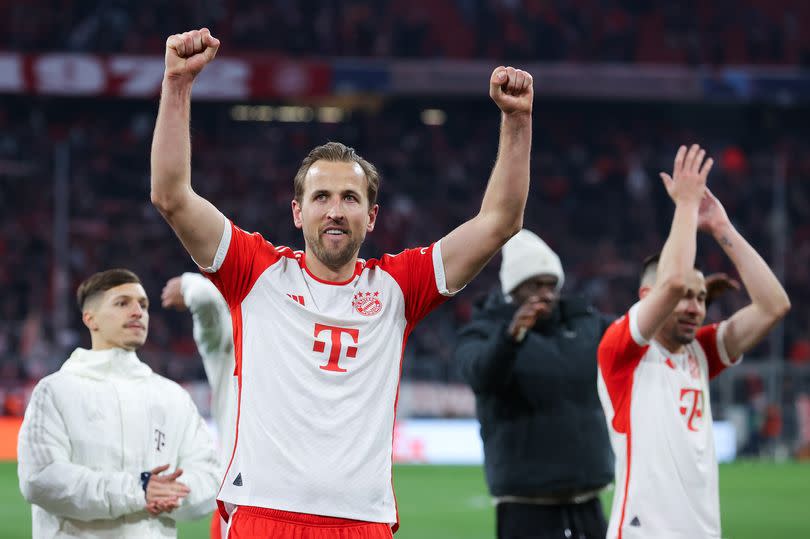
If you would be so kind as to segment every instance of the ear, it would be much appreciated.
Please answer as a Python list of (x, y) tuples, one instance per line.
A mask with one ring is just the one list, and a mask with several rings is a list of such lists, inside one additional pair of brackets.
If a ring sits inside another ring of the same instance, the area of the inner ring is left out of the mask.
[(368, 216), (369, 214), (369, 221), (367, 225), (367, 232), (372, 232), (374, 229), (379, 209), (379, 205), (375, 204), (369, 211)]
[(651, 288), (649, 285), (644, 285), (639, 288), (638, 293), (640, 299), (642, 299), (650, 292)]
[(95, 321), (94, 313), (89, 310), (85, 310), (82, 314), (82, 320), (84, 324), (91, 332), (97, 330), (98, 327)]
[(294, 198), (291, 202), (291, 207), (293, 216), (294, 226), (299, 229), (302, 229), (303, 223), (302, 214), (302, 208), (300, 204)]

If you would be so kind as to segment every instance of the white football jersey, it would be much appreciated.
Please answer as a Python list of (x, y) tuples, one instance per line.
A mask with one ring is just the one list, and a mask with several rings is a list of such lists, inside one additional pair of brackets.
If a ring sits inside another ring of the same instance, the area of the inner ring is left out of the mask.
[(244, 505), (375, 522), (398, 523), (392, 481), (393, 430), (404, 346), (413, 326), (448, 297), (439, 242), (375, 260), (358, 260), (354, 275), (345, 282), (325, 282), (308, 272), (305, 253), (271, 245), (258, 234), (250, 234), (227, 222), (213, 266), (204, 270), (228, 303), (232, 316), (238, 390), (238, 405), (235, 447), (218, 497), (222, 511), (227, 504)]
[(615, 457), (615, 491), (607, 539), (717, 539), (721, 538), (717, 467), (712, 429), (712, 417), (709, 394), (709, 380), (727, 367), (741, 360), (728, 358), (723, 341), (725, 322), (700, 328), (695, 339), (679, 354), (672, 354), (657, 342), (644, 340), (638, 330), (638, 303), (627, 314), (613, 323), (602, 338), (598, 353), (599, 373), (598, 388), (607, 421)]

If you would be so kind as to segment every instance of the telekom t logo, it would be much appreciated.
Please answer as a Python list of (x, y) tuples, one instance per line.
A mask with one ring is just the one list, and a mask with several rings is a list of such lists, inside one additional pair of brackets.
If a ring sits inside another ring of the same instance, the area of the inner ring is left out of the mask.
[[(349, 335), (355, 344), (358, 344), (359, 329), (346, 328), (315, 323), (314, 332), (315, 341), (313, 347), (313, 352), (324, 353), (326, 342), (319, 340), (319, 335), (324, 332), (331, 332), (331, 339), (328, 363), (320, 366), (320, 369), (336, 372), (346, 372), (346, 369), (341, 368), (339, 364), (342, 349), (341, 336), (344, 333)], [(347, 346), (345, 354), (346, 358), (355, 358), (357, 353), (357, 346)]]
[(702, 390), (698, 389), (681, 388), (680, 397), (681, 402), (686, 401), (684, 405), (680, 406), (680, 413), (684, 416), (688, 415), (687, 426), (690, 431), (697, 431), (700, 430), (694, 426), (694, 418), (700, 419), (703, 415), (704, 401), (704, 396)]

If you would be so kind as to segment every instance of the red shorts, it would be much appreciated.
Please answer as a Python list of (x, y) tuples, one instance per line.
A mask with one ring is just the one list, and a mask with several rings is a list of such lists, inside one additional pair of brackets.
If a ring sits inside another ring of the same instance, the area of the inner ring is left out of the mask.
[(210, 528), (210, 539), (226, 539), (227, 524), (222, 518), (219, 511), (215, 511), (212, 516)]
[(385, 523), (377, 523), (332, 517), (306, 514), (240, 505), (232, 514), (227, 539), (247, 539), (262, 538), (285, 539), (389, 539), (393, 537), (391, 527)]

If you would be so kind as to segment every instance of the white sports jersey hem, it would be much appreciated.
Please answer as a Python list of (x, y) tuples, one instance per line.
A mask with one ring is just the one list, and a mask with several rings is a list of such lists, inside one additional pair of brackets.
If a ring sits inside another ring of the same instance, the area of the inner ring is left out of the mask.
[(724, 337), (727, 326), (727, 321), (723, 321), (718, 326), (716, 335), (717, 343), (717, 347), (720, 359), (723, 364), (727, 366), (733, 366), (739, 364), (743, 358), (742, 354), (736, 358), (730, 358), (724, 342)]
[(441, 249), (441, 239), (434, 244), (432, 255), (437, 288), (440, 294), (447, 297), (452, 297), (462, 291), (466, 286), (466, 284), (458, 290), (450, 293), (447, 288), (445, 272)]
[(640, 306), (640, 302), (638, 302), (632, 306), (628, 313), (629, 319), (629, 324), (631, 335), (636, 344), (640, 346), (647, 346), (650, 342), (642, 336), (638, 324), (638, 311)]
[(216, 273), (221, 267), (227, 253), (230, 243), (232, 234), (231, 221), (223, 216), (223, 233), (211, 266), (207, 267), (202, 267), (198, 262), (194, 261), (203, 272), (208, 273)]

